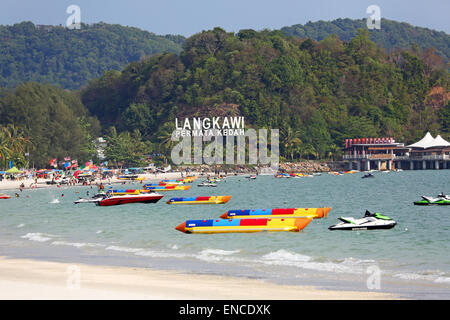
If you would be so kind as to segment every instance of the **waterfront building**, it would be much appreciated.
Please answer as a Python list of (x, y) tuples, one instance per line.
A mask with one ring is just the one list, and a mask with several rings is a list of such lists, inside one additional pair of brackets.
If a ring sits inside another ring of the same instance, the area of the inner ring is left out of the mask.
[(434, 139), (428, 131), (423, 139), (413, 144), (406, 146), (402, 143), (397, 142), (392, 138), (362, 138), (346, 139), (344, 151), (343, 160), (348, 163), (349, 170), (355, 169), (365, 171), (374, 170), (382, 170), (405, 169), (413, 170), (420, 169), (450, 169), (450, 143), (444, 139), (439, 135)]
[[(450, 169), (450, 143), (443, 139), (439, 134), (435, 139), (428, 131), (424, 138), (417, 142), (406, 147), (410, 148), (408, 160), (409, 169)], [(399, 159), (398, 161), (403, 161)]]

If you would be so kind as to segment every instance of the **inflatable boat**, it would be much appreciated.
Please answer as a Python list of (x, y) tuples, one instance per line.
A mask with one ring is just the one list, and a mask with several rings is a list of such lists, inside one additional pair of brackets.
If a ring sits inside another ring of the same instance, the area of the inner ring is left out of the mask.
[(147, 190), (162, 191), (174, 191), (187, 190), (192, 187), (191, 186), (177, 185), (174, 185), (170, 186), (151, 186), (145, 187), (143, 188)]
[(176, 186), (184, 184), (181, 182), (160, 182), (158, 183), (153, 183), (145, 184), (144, 187), (148, 187), (165, 186)]
[(127, 195), (138, 194), (145, 193), (149, 192), (147, 190), (129, 189), (118, 189), (116, 190), (110, 189), (106, 192), (109, 194), (114, 195)]
[(311, 222), (311, 218), (300, 218), (298, 219), (221, 219), (199, 220), (188, 220), (177, 226), (175, 229), (182, 232), (187, 233), (212, 234), (215, 233), (246, 233), (261, 232), (265, 231), (272, 232), (282, 231), (297, 232), (302, 230)]
[(221, 216), (222, 219), (247, 218), (306, 218), (304, 217), (316, 219), (327, 217), (329, 212), (331, 208), (324, 207), (326, 208), (288, 208), (266, 209), (256, 209), (234, 210), (230, 210), (225, 213)]
[(184, 198), (180, 197), (176, 198), (172, 198), (166, 202), (168, 203), (166, 204), (222, 204), (226, 203), (230, 200), (231, 196), (207, 196), (205, 197), (186, 197)]

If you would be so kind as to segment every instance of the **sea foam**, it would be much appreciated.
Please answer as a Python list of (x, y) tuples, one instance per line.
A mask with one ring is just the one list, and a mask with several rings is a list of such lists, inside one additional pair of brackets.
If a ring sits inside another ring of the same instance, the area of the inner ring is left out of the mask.
[(31, 241), (44, 242), (48, 241), (52, 239), (51, 237), (55, 237), (53, 236), (48, 234), (42, 233), (28, 233), (25, 235), (20, 237), (26, 239), (27, 239)]
[(338, 273), (346, 273), (359, 274), (364, 273), (369, 265), (373, 265), (375, 261), (373, 260), (363, 260), (352, 258), (346, 258), (341, 261), (318, 261), (308, 256), (292, 252), (282, 249), (263, 255), (260, 260), (263, 264), (272, 265), (296, 267), (309, 270), (317, 270)]
[(54, 241), (50, 244), (55, 245), (60, 245), (71, 246), (79, 248), (88, 247), (101, 247), (105, 246), (105, 245), (93, 243), (82, 243), (74, 242), (58, 241)]

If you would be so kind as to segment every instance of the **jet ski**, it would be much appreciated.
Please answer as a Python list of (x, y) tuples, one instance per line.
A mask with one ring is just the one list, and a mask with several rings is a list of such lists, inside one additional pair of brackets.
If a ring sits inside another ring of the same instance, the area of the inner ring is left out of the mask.
[(366, 174), (361, 178), (374, 178), (375, 176), (373, 174), (369, 173), (367, 174)]
[(396, 222), (390, 218), (379, 213), (372, 213), (367, 210), (363, 218), (356, 219), (352, 217), (343, 217), (337, 218), (342, 221), (335, 225), (329, 227), (329, 230), (362, 230), (385, 229), (389, 229), (393, 228), (396, 224)]
[(203, 182), (199, 184), (198, 183), (198, 187), (217, 187), (217, 184), (213, 183)]
[(418, 201), (416, 201), (415, 200), (414, 205), (450, 205), (450, 199), (448, 195), (441, 194), (436, 198), (426, 196), (422, 196), (423, 199)]
[(106, 193), (99, 193), (90, 198), (80, 198), (74, 202), (75, 204), (84, 203), (95, 203), (102, 200), (106, 197)]

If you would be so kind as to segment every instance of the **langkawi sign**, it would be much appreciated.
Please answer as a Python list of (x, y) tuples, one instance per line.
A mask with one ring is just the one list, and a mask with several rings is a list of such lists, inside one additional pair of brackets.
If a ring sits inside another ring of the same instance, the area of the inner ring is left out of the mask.
[[(173, 163), (177, 165), (185, 164), (219, 164), (244, 165), (248, 164), (253, 165), (270, 165), (273, 169), (277, 170), (279, 165), (279, 129), (270, 129), (270, 138), (268, 129), (262, 129), (256, 130), (252, 128), (245, 129), (245, 118), (241, 116), (238, 117), (186, 118), (183, 120), (175, 118), (175, 129), (172, 134), (171, 141), (178, 142), (173, 148), (171, 154), (171, 159)], [(270, 143), (270, 151), (268, 146)]]

